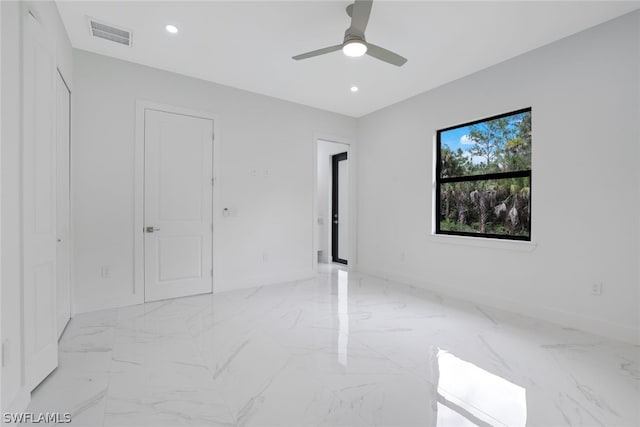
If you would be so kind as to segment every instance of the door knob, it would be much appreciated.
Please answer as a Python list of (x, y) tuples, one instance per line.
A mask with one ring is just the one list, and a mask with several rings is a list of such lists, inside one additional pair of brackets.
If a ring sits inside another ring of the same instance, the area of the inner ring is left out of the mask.
[(149, 226), (145, 228), (147, 233), (152, 233), (156, 231), (157, 231), (161, 230), (158, 228), (154, 228), (153, 226)]

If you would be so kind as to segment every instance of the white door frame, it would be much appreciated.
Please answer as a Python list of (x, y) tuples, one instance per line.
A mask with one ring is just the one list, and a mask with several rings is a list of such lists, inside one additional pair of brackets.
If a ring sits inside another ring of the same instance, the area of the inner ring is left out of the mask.
[(312, 213), (311, 217), (312, 225), (312, 271), (318, 273), (318, 266), (317, 253), (319, 248), (318, 233), (318, 153), (318, 147), (319, 141), (325, 141), (342, 144), (346, 146), (349, 160), (349, 170), (348, 179), (349, 191), (348, 212), (349, 230), (348, 237), (349, 241), (348, 260), (348, 265), (344, 266), (350, 271), (356, 271), (358, 263), (357, 256), (357, 170), (356, 144), (352, 140), (338, 136), (322, 134), (315, 134), (312, 143), (312, 170), (314, 174), (313, 181), (312, 196)]
[[(213, 151), (213, 170), (214, 184), (216, 179), (220, 135), (219, 130), (219, 120), (217, 115), (208, 112), (200, 111), (144, 100), (136, 100), (136, 129), (134, 163), (134, 279), (132, 291), (134, 302), (138, 304), (144, 303), (144, 288), (145, 284), (144, 273), (145, 264), (144, 253), (144, 172), (145, 152), (144, 148), (145, 142), (145, 110), (152, 110), (183, 115), (212, 120), (214, 132)], [(217, 229), (218, 216), (216, 215), (217, 197), (218, 192), (212, 187), (213, 195), (212, 199), (213, 203), (213, 230)], [(215, 231), (212, 237), (212, 267), (215, 275)], [(212, 277), (212, 288), (215, 288), (215, 282)]]
[[(69, 95), (68, 98), (69, 102), (68, 107), (68, 156), (68, 199), (64, 201), (68, 204), (67, 220), (68, 234), (67, 236), (68, 242), (66, 242), (68, 251), (67, 269), (68, 267), (69, 316), (73, 316), (73, 264), (73, 248), (72, 244), (73, 240), (72, 227), (72, 202), (71, 173), (72, 165), (71, 161), (72, 151), (72, 91), (61, 70), (57, 67), (57, 72), (67, 90)], [(70, 319), (68, 321), (59, 335), (59, 339), (60, 339)], [(56, 194), (57, 202), (61, 202), (58, 194)]]

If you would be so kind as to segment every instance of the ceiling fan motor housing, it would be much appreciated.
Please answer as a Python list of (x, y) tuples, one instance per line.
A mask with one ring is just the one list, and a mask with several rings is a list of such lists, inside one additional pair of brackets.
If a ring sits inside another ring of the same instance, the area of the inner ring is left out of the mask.
[(350, 33), (348, 29), (345, 33), (343, 44), (347, 44), (353, 42), (361, 42), (366, 44), (366, 40), (364, 36), (365, 35), (357, 35), (352, 32), (351, 31)]

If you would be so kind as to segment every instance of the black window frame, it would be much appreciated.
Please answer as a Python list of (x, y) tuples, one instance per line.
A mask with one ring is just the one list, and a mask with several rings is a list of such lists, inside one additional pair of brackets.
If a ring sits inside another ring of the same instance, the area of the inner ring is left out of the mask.
[[(532, 200), (532, 169), (530, 164), (529, 170), (491, 173), (485, 174), (443, 178), (441, 176), (442, 169), (441, 148), (441, 137), (442, 133), (455, 129), (519, 114), (532, 112), (532, 107), (528, 107), (476, 120), (469, 122), (447, 127), (436, 131), (436, 166), (435, 171), (436, 175), (435, 220), (435, 235), (448, 235), (521, 241), (531, 241), (532, 209), (533, 205)], [(484, 181), (502, 179), (508, 179), (511, 178), (528, 178), (530, 191), (529, 194), (529, 218), (527, 230), (528, 232), (527, 236), (522, 236), (488, 233), (479, 233), (459, 231), (441, 230), (441, 185), (448, 183), (463, 182)]]

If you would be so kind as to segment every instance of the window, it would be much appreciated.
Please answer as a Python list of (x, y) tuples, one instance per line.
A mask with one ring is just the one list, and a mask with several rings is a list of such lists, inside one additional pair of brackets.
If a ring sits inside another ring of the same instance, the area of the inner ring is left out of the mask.
[(530, 241), (531, 197), (531, 107), (477, 121), (455, 126), (437, 131), (436, 196), (436, 234), (444, 234)]

